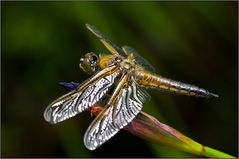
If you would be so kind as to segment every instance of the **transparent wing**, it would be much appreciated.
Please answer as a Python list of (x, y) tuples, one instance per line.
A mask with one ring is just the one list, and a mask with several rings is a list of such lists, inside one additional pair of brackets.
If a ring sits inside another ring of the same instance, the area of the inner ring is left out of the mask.
[(95, 149), (104, 143), (108, 140), (113, 136), (121, 129), (134, 119), (141, 109), (148, 96), (146, 92), (142, 91), (134, 82), (132, 84), (125, 88), (123, 90), (114, 104), (115, 105), (111, 105), (100, 113), (92, 123), (87, 130), (84, 137), (84, 143), (87, 148), (91, 150)]
[(141, 65), (142, 66), (149, 71), (153, 73), (155, 72), (155, 70), (153, 66), (145, 59), (141, 56), (140, 56), (136, 50), (131, 47), (127, 46), (123, 46), (122, 48), (124, 52), (128, 55), (133, 54), (136, 60), (137, 64)]
[(75, 90), (74, 90), (59, 98), (50, 104), (46, 109), (44, 113), (44, 116), (45, 120), (53, 124), (57, 123), (72, 117), (81, 112), (87, 109), (92, 106), (102, 98), (113, 84), (115, 79), (119, 74), (119, 71), (111, 72), (113, 73), (105, 76), (104, 75), (108, 73), (107, 71), (113, 70), (109, 69), (109, 70), (104, 69), (96, 74), (96, 75), (88, 80), (88, 82), (84, 83), (81, 85)]
[(86, 24), (86, 26), (93, 34), (97, 36), (100, 40), (112, 54), (119, 55), (126, 57), (126, 56), (122, 49), (120, 48), (108, 39), (94, 27), (88, 24)]

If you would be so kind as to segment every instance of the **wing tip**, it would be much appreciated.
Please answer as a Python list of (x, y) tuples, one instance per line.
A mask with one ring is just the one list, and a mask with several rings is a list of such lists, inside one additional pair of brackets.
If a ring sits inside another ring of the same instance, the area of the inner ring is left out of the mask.
[(85, 23), (85, 25), (87, 28), (91, 28), (91, 25), (87, 23)]
[(87, 23), (85, 25), (88, 30), (89, 30), (95, 35), (99, 38), (101, 39), (104, 38), (104, 35), (97, 30), (96, 27)]
[(51, 124), (56, 124), (57, 122), (56, 123), (53, 119), (52, 121), (52, 117), (51, 114), (52, 110), (46, 109), (44, 112), (43, 116), (44, 116), (45, 121), (46, 121)]
[(210, 92), (208, 93), (209, 97), (214, 97), (219, 98), (219, 96), (220, 95), (216, 94)]
[(98, 146), (94, 146), (94, 144), (93, 144), (88, 140), (89, 136), (85, 133), (84, 138), (84, 144), (86, 148), (92, 151), (96, 149)]
[(45, 121), (46, 121), (51, 124), (55, 124), (49, 117), (44, 114), (44, 117)]
[(87, 23), (85, 25), (87, 29), (88, 29), (92, 32), (94, 33), (93, 29), (94, 31), (95, 29), (96, 28), (91, 25)]
[(95, 151), (97, 147), (95, 147), (91, 145), (84, 144), (87, 149), (93, 151), (94, 149)]

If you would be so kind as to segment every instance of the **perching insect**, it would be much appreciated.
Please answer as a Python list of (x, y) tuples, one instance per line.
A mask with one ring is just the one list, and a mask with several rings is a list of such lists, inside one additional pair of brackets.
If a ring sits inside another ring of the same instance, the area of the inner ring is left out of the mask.
[[(84, 136), (84, 144), (88, 149), (93, 150), (97, 148), (108, 140), (113, 136), (121, 129), (134, 119), (141, 110), (144, 103), (149, 96), (143, 89), (142, 87), (158, 88), (167, 91), (191, 96), (206, 97), (218, 97), (218, 95), (209, 92), (201, 88), (191, 85), (171, 80), (154, 74), (150, 71), (151, 65), (141, 57), (138, 54), (133, 48), (127, 46), (123, 46), (122, 49), (118, 47), (92, 26), (86, 23), (87, 28), (100, 39), (100, 40), (112, 54), (98, 57), (94, 52), (87, 53), (84, 58), (81, 58), (80, 63), (80, 67), (86, 72), (93, 75), (80, 85), (74, 90), (62, 96), (51, 103), (45, 110), (44, 115), (45, 120), (53, 124), (63, 121), (76, 115), (88, 109), (98, 102), (108, 93), (110, 88), (114, 88), (113, 92), (107, 102), (104, 109), (94, 120), (87, 130)], [(146, 69), (147, 66), (150, 69)]]

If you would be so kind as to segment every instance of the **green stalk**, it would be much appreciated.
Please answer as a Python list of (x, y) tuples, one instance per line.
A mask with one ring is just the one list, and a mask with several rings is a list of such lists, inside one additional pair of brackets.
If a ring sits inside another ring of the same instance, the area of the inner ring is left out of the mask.
[(205, 146), (204, 147), (204, 151), (200, 154), (203, 156), (209, 157), (213, 157), (216, 158), (214, 157), (221, 158), (236, 158), (236, 157), (225, 153), (209, 147)]
[(201, 156), (209, 157), (224, 158), (237, 158), (235, 157), (220, 151), (214, 149), (203, 145), (182, 134), (182, 133), (171, 127), (167, 125), (162, 123), (152, 116), (144, 112), (141, 112), (131, 123), (124, 128), (126, 130), (132, 133), (137, 136), (154, 142), (160, 144), (166, 145), (182, 151)]

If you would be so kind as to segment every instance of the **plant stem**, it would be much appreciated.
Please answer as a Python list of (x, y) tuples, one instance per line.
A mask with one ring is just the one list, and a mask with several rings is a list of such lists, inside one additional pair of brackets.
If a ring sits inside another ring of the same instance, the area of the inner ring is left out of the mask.
[(232, 156), (223, 152), (217, 150), (206, 146), (204, 146), (204, 148), (201, 154), (201, 155), (209, 157), (225, 158), (237, 158), (234, 156)]

